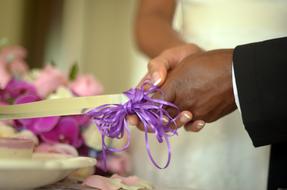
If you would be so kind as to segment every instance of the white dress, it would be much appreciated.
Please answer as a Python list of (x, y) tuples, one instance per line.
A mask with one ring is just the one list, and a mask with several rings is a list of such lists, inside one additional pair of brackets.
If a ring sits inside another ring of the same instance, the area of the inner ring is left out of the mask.
[[(172, 138), (172, 158), (170, 166), (166, 169), (162, 170), (156, 169), (147, 158), (145, 148), (143, 141), (142, 132), (134, 131), (132, 143), (133, 162), (136, 174), (151, 181), (151, 182), (160, 186), (167, 186), (173, 189), (185, 189), (182, 187), (189, 187), (193, 189), (204, 190), (209, 190), (213, 189), (222, 190), (266, 190), (269, 156), (269, 146), (254, 148), (250, 139), (242, 123), (241, 114), (237, 111), (218, 121), (208, 125), (199, 133), (188, 133), (183, 130), (179, 130), (179, 135)], [(182, 21), (180, 29), (182, 34), (188, 41), (196, 43), (206, 50), (218, 48), (234, 48), (236, 45), (285, 36), (287, 36), (287, 1), (282, 0), (181, 0), (181, 13)], [(155, 140), (150, 143), (153, 148), (153, 154), (156, 159), (164, 162), (167, 157), (165, 145), (159, 145)]]

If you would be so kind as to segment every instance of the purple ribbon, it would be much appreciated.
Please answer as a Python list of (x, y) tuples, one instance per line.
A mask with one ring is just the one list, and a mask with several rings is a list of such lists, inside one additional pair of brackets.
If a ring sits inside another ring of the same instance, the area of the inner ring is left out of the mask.
[[(85, 113), (93, 119), (102, 136), (103, 159), (106, 160), (106, 151), (119, 152), (127, 149), (130, 143), (130, 131), (128, 127), (128, 123), (126, 117), (133, 114), (137, 116), (144, 126), (146, 150), (151, 161), (157, 168), (162, 169), (166, 168), (169, 165), (171, 157), (171, 151), (169, 139), (173, 135), (177, 134), (177, 130), (170, 128), (171, 124), (175, 124), (176, 117), (172, 117), (166, 110), (168, 107), (176, 110), (177, 114), (179, 113), (177, 106), (161, 99), (152, 98), (151, 96), (156, 93), (160, 93), (161, 97), (163, 94), (159, 88), (147, 81), (139, 88), (132, 88), (124, 93), (129, 99), (125, 104), (106, 104), (95, 108)], [(156, 137), (158, 142), (161, 143), (165, 142), (167, 144), (168, 152), (168, 159), (164, 167), (160, 167), (158, 163), (153, 159), (148, 141), (148, 132), (152, 132)], [(110, 148), (105, 142), (105, 137), (121, 139), (124, 135), (125, 131), (127, 132), (128, 140), (126, 144), (121, 149)], [(147, 85), (150, 88), (146, 89)]]

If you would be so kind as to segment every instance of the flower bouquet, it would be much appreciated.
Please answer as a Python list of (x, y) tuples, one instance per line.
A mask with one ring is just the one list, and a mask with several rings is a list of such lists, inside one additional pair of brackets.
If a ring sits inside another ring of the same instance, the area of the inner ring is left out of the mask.
[[(19, 46), (12, 46), (0, 49), (0, 105), (20, 104), (48, 99), (63, 98), (78, 96), (89, 96), (98, 95), (103, 92), (103, 87), (92, 75), (86, 74), (79, 74), (77, 64), (73, 65), (67, 74), (62, 72), (52, 65), (47, 65), (42, 69), (29, 69), (25, 59), (27, 54), (25, 49)], [(75, 115), (73, 116), (58, 116), (39, 118), (12, 120), (0, 123), (0, 137), (16, 137), (32, 139), (36, 146), (34, 152), (47, 152), (65, 154), (76, 156), (87, 156), (96, 157), (98, 161), (96, 172), (101, 172), (104, 164), (101, 160), (102, 144), (101, 136), (95, 126), (86, 115)], [(117, 154), (113, 153), (108, 155), (106, 160), (109, 173), (116, 173), (124, 175), (130, 170), (128, 156), (126, 153)], [(110, 146), (119, 147), (126, 143), (126, 137), (121, 140), (115, 140), (107, 139)]]

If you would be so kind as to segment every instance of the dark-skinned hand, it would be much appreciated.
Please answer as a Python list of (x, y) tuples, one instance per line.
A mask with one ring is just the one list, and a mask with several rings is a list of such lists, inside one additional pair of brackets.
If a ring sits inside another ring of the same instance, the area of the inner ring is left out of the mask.
[[(151, 60), (148, 65), (148, 71), (141, 81), (137, 86), (141, 86), (144, 81), (148, 80), (152, 82), (155, 86), (161, 86), (165, 81), (167, 76), (177, 65), (181, 63), (182, 60), (190, 55), (192, 55), (203, 52), (203, 50), (194, 44), (187, 44), (171, 48), (164, 51), (158, 56)], [(198, 132), (205, 126), (205, 122), (201, 120), (193, 120), (192, 124), (190, 122), (192, 119), (192, 112), (185, 110), (181, 110), (176, 120), (176, 126), (170, 126), (176, 128), (181, 126), (185, 126), (188, 122), (190, 124), (189, 125), (188, 131)], [(128, 116), (129, 124), (136, 125), (139, 129), (143, 130), (142, 122), (141, 124), (138, 119), (135, 115), (130, 115), (132, 116)]]
[(177, 105), (180, 110), (188, 110), (193, 113), (193, 120), (202, 120), (208, 122), (212, 122), (228, 114), (236, 109), (232, 86), (232, 58), (233, 50), (229, 49), (224, 49), (220, 50), (215, 50), (192, 55), (187, 57), (170, 72), (167, 76), (167, 78), (161, 88), (164, 94), (164, 99)]

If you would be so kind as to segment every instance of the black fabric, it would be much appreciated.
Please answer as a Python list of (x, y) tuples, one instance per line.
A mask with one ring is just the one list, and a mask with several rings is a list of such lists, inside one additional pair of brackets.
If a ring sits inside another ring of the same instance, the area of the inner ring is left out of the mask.
[(249, 133), (255, 146), (271, 144), (286, 141), (287, 137), (287, 129), (286, 125), (287, 117), (287, 73), (287, 38), (266, 41), (235, 47), (233, 61), (236, 81), (243, 121), (247, 130)]
[(287, 64), (287, 38), (281, 38), (261, 42), (244, 45), (236, 47), (234, 51), (233, 61), (235, 76), (242, 115), (244, 125), (251, 138), (254, 145), (259, 146), (271, 144), (272, 146), (271, 150), (268, 190), (287, 189), (287, 135)]
[(270, 161), (269, 171), (268, 182), (268, 190), (287, 190), (287, 143), (281, 143), (279, 144), (273, 144), (271, 148)]

